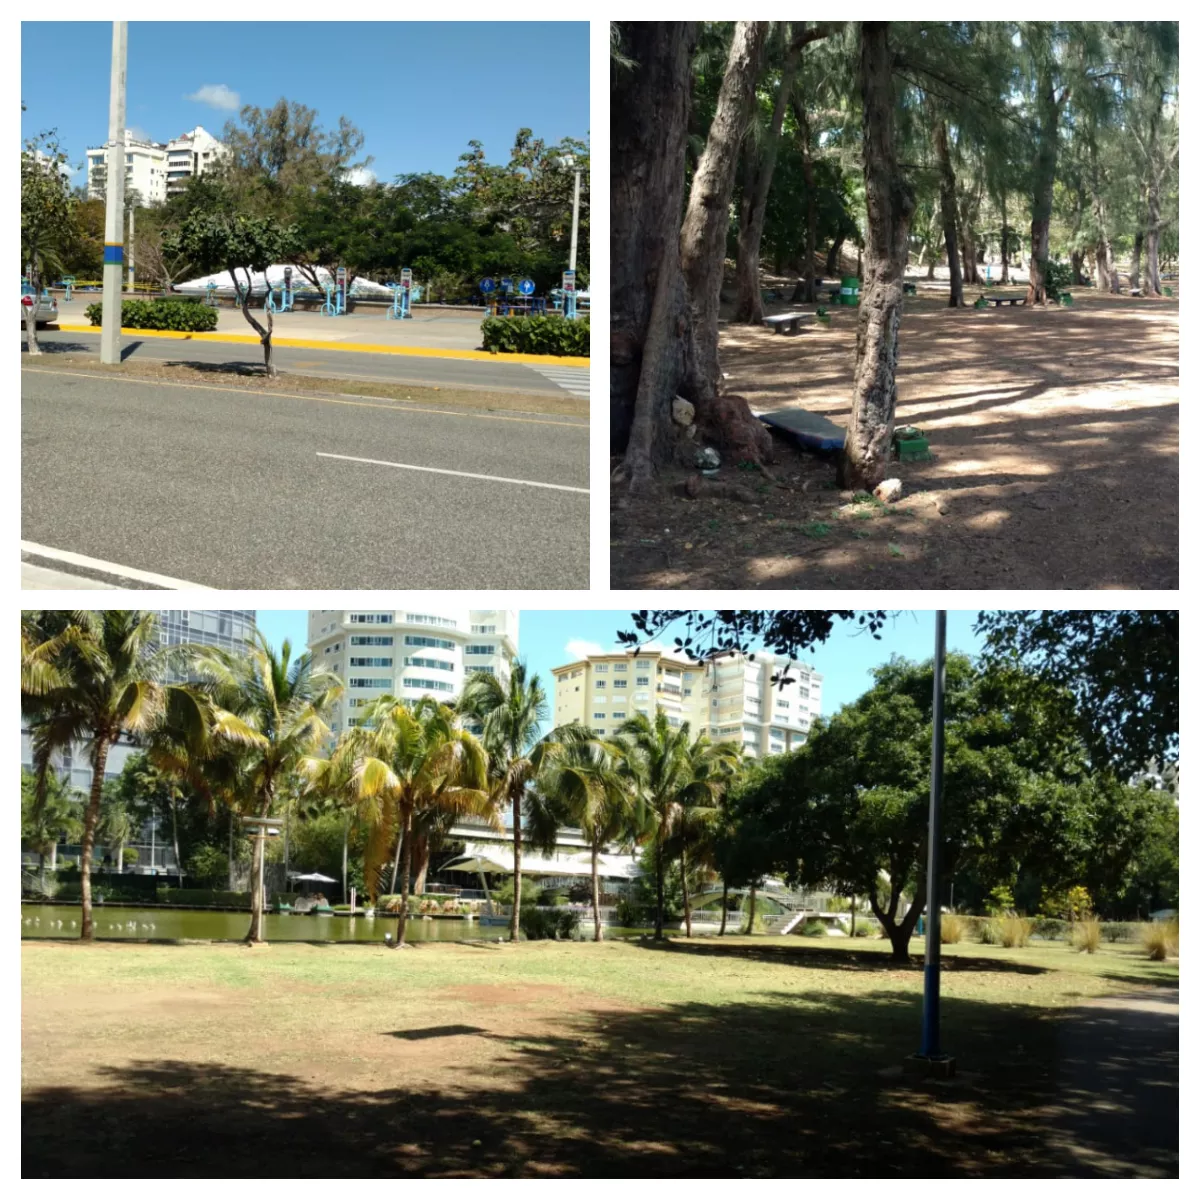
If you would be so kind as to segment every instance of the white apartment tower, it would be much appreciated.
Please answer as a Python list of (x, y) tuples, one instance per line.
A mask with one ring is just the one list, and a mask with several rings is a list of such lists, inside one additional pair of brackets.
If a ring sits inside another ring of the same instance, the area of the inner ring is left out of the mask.
[(803, 664), (793, 664), (789, 672), (792, 682), (780, 687), (771, 683), (772, 675), (783, 668), (785, 661), (767, 653), (756, 653), (753, 661), (742, 655), (720, 656), (698, 664), (670, 651), (644, 649), (635, 657), (632, 650), (596, 655), (553, 669), (556, 684), (554, 718), (555, 725), (577, 721), (604, 734), (613, 734), (623, 721), (638, 712), (651, 716), (657, 707), (663, 708), (673, 727), (688, 722), (694, 735), (706, 731), (713, 741), (739, 741), (749, 757), (760, 757), (780, 753), (804, 744), (812, 721), (821, 711), (822, 676)]
[(314, 662), (335, 671), (347, 687), (332, 716), (331, 727), (335, 734), (358, 723), (357, 711), (387, 692), (414, 702), (425, 694), (449, 703), (459, 698), (467, 675), (481, 670), (507, 681), (518, 650), (518, 613), (514, 610), (422, 609), (309, 610), (308, 643)]
[[(225, 149), (224, 145), (200, 126), (165, 144), (136, 139), (126, 130), (125, 154), (126, 190), (135, 189), (144, 205), (161, 203), (182, 189), (187, 178), (202, 174), (213, 166)], [(105, 196), (105, 181), (111, 145), (87, 149), (88, 198), (101, 199)]]

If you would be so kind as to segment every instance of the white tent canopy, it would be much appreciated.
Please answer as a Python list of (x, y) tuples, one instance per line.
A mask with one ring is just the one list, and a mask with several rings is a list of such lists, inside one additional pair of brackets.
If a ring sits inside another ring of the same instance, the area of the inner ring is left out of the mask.
[[(223, 298), (235, 296), (234, 284), (228, 271), (222, 271), (177, 284), (173, 290), (178, 293), (188, 295), (205, 295), (210, 282), (214, 285), (216, 294)], [(267, 285), (274, 289), (283, 287), (285, 264), (272, 264), (263, 272), (251, 272), (251, 293), (261, 300), (265, 297)], [(350, 296), (366, 299), (392, 299), (391, 289), (360, 276), (355, 278), (349, 289)], [(315, 291), (307, 278), (293, 264), (291, 268), (293, 289), (299, 294), (307, 290), (311, 294), (323, 296), (323, 291)], [(324, 267), (316, 267), (315, 272), (322, 285), (336, 282), (334, 274)], [(239, 270), (237, 277), (238, 287), (244, 287), (246, 280), (245, 272)]]
[(336, 883), (338, 881), (319, 873), (300, 874), (295, 872), (289, 872), (289, 877), (295, 881)]
[[(468, 846), (464, 856), (445, 865), (444, 870), (492, 874), (514, 874), (514, 860), (512, 850), (506, 847)], [(591, 854), (586, 851), (568, 858), (552, 859), (528, 853), (522, 855), (522, 875), (554, 877), (589, 877), (591, 873)], [(607, 878), (631, 879), (638, 873), (635, 862), (612, 856), (601, 854), (598, 863), (600, 875)]]

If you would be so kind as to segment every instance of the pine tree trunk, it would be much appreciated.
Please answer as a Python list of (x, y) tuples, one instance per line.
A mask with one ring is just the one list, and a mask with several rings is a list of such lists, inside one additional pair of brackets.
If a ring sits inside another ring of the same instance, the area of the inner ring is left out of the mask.
[(721, 921), (718, 936), (724, 936), (726, 932), (728, 911), (728, 893), (729, 889), (727, 880), (723, 878), (722, 909)]
[(737, 299), (733, 320), (738, 323), (761, 324), (763, 320), (760, 274), (760, 250), (766, 210), (784, 117), (786, 113), (800, 55), (800, 47), (794, 44), (789, 50), (782, 74), (768, 137), (761, 148), (747, 147), (744, 157), (745, 179), (740, 213), (736, 277), (737, 283)]
[(591, 848), (592, 899), (594, 926), (594, 941), (599, 943), (602, 939), (602, 927), (600, 909), (600, 895), (598, 865), (598, 855), (599, 851), (598, 842), (594, 841)]
[[(808, 123), (805, 119), (800, 127), (802, 146), (802, 166), (806, 195), (805, 287), (805, 303), (815, 303), (817, 298), (816, 267), (816, 243), (817, 203), (815, 173), (812, 160)], [(795, 109), (799, 120), (804, 114), (803, 104), (796, 104)]]
[(664, 868), (661, 844), (656, 849), (656, 896), (655, 939), (660, 941), (663, 937), (664, 911)]
[(872, 490), (885, 476), (889, 462), (896, 403), (896, 371), (904, 273), (907, 259), (909, 223), (914, 206), (913, 194), (897, 163), (894, 138), (892, 71), (887, 22), (863, 22), (860, 76), (864, 106), (864, 168), (867, 216), (865, 267), (861, 288), (852, 409), (838, 471), (839, 487), (852, 490)]
[(935, 143), (939, 164), (940, 186), (940, 203), (950, 276), (949, 307), (961, 307), (963, 303), (963, 281), (958, 248), (956, 225), (957, 203), (955, 195), (955, 178), (949, 152), (946, 123), (943, 119), (938, 124), (935, 133)]
[(852, 895), (850, 908), (851, 914), (851, 921), (850, 934), (853, 939), (856, 931), (856, 907), (857, 897)]
[(1132, 255), (1132, 260), (1130, 276), (1130, 290), (1140, 289), (1141, 263), (1143, 248), (1144, 233), (1140, 227), (1135, 234)]
[(1160, 203), (1158, 180), (1152, 175), (1147, 191), (1147, 222), (1145, 243), (1146, 253), (1146, 293), (1157, 296), (1163, 295), (1159, 273)]
[(752, 884), (750, 888), (749, 901), (746, 930), (746, 935), (752, 935), (754, 931), (754, 925), (756, 914), (756, 902), (757, 890), (756, 885)]
[(512, 799), (514, 848), (514, 880), (513, 907), (510, 925), (510, 941), (515, 942), (519, 941), (521, 892), (522, 888), (521, 866), (522, 856), (522, 838), (520, 790), (514, 792)]
[(412, 822), (411, 813), (406, 813), (402, 839), (402, 854), (400, 903), (397, 921), (396, 940), (397, 949), (407, 944), (405, 940), (408, 915), (411, 874), (411, 847), (412, 841), (411, 832)]
[(1001, 261), (1002, 265), (1001, 284), (1009, 284), (1008, 234), (1007, 215), (1007, 198), (1006, 191), (1002, 191), (1000, 199), (1002, 223), (1001, 228)]
[(1052, 78), (1048, 78), (1039, 86), (1039, 119), (1038, 140), (1033, 169), (1032, 209), (1029, 260), (1029, 284), (1026, 297), (1026, 305), (1045, 305), (1047, 300), (1046, 281), (1049, 258), (1049, 228), (1053, 205), (1053, 188), (1057, 165), (1060, 108), (1069, 94), (1066, 90), (1056, 100)]
[(755, 94), (761, 56), (769, 22), (740, 21), (736, 24), (712, 124), (691, 185), (680, 237), (681, 264), (690, 307), (696, 356), (688, 364), (687, 391), (699, 409), (715, 401), (719, 388), (719, 315), (730, 207), (739, 153)]
[(827, 256), (824, 274), (831, 277), (840, 277), (840, 260), (841, 250), (844, 244), (844, 238), (839, 236), (835, 241)]
[(1070, 257), (1070, 261), (1072, 273), (1072, 283), (1082, 286), (1084, 278), (1083, 274), (1084, 252), (1081, 250), (1071, 251)]
[(692, 935), (692, 929), (690, 900), (687, 876), (686, 848), (681, 847), (680, 858), (682, 891), (684, 910), (686, 936), (690, 939)]
[(683, 206), (687, 128), (691, 88), (691, 57), (698, 34), (698, 22), (641, 22), (624, 25), (624, 50), (636, 65), (629, 69), (614, 67), (611, 93), (610, 313), (610, 453), (623, 454), (634, 486), (649, 480), (654, 464), (669, 457), (670, 406), (684, 376), (690, 333), (679, 255), (680, 216)]
[(81, 900), (81, 941), (93, 941), (93, 926), (91, 880), (91, 868), (96, 831), (100, 810), (105, 768), (112, 738), (97, 731), (95, 737), (92, 764), (92, 778), (89, 799), (84, 815), (80, 860)]

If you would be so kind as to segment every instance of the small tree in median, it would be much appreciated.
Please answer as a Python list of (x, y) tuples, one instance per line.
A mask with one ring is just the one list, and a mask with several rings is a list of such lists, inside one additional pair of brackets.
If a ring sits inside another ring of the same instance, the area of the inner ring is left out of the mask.
[[(253, 273), (266, 271), (270, 264), (288, 260), (295, 255), (298, 239), (294, 225), (283, 226), (270, 217), (254, 217), (242, 212), (219, 211), (196, 211), (188, 215), (177, 230), (163, 236), (163, 250), (166, 255), (184, 255), (200, 272), (212, 273), (224, 270), (242, 291), (242, 314), (258, 335), (263, 347), (266, 374), (273, 379), (277, 374), (272, 357), (273, 317), (268, 309), (266, 329), (251, 315)], [(239, 270), (244, 277), (244, 288), (238, 274)]]
[(70, 194), (69, 183), (61, 168), (67, 157), (61, 150), (54, 132), (49, 132), (27, 141), (21, 156), (21, 263), (33, 292), (31, 305), (22, 304), (22, 317), (26, 326), (29, 354), (40, 354), (36, 333), (36, 309), (46, 275), (62, 271), (61, 254), (75, 233), (75, 206)]

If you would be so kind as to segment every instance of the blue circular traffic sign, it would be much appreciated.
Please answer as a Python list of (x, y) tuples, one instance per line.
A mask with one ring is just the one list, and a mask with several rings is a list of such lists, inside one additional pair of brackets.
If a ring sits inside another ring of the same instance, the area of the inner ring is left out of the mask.
[(520, 281), (519, 286), (519, 290), (522, 295), (532, 295), (535, 289), (535, 284), (531, 279), (525, 278)]
[(485, 293), (489, 293), (495, 290), (495, 282), (493, 278), (489, 277), (485, 277), (480, 282), (480, 290)]

